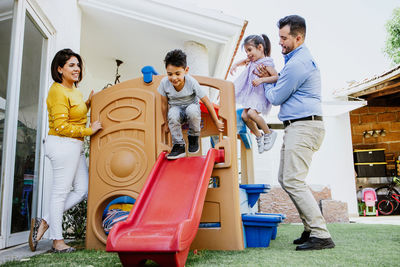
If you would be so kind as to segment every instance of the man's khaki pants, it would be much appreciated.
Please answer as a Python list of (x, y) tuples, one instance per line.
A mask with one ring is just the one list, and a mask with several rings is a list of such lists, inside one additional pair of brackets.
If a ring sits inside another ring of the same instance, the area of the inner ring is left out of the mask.
[(298, 121), (286, 126), (283, 144), (281, 150), (281, 157), (278, 178), (282, 187), (289, 195), (297, 209), (304, 226), (304, 231), (311, 231), (310, 236), (320, 238), (329, 238), (330, 234), (326, 227), (326, 223), (322, 215), (319, 207), (309, 188), (305, 182), (312, 160), (312, 156), (321, 146), (325, 133), (324, 125), (322, 121), (313, 121)]

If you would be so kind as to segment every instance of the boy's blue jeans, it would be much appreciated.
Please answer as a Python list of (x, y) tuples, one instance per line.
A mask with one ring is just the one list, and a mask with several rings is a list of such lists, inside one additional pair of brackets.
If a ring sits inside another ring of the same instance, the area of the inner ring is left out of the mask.
[(184, 105), (180, 106), (174, 105), (170, 106), (168, 112), (168, 123), (169, 129), (171, 133), (172, 139), (172, 144), (186, 144), (183, 138), (182, 129), (182, 124), (187, 121), (189, 125), (188, 135), (193, 136), (200, 136), (200, 128), (201, 116), (200, 105), (196, 103), (197, 104)]

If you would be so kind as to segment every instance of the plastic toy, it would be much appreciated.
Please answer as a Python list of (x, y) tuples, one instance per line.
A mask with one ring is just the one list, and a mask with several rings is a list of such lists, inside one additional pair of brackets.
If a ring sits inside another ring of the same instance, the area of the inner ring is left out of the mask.
[(266, 184), (243, 184), (239, 186), (241, 189), (246, 191), (244, 202), (244, 204), (248, 204), (248, 208), (242, 208), (243, 212), (242, 217), (245, 235), (245, 243), (246, 247), (268, 247), (270, 243), (270, 240), (274, 240), (276, 237), (278, 224), (283, 221), (286, 217), (282, 214), (264, 213), (257, 213), (253, 212), (251, 208), (255, 205), (261, 193), (267, 193), (270, 189), (270, 185)]
[[(161, 96), (156, 92), (162, 76), (146, 77), (146, 83), (142, 77), (120, 83), (105, 89), (93, 96), (92, 103), (91, 120), (102, 120), (103, 130), (91, 138), (88, 204), (86, 243), (87, 249), (104, 249), (107, 241), (107, 237), (102, 227), (102, 213), (110, 201), (120, 196), (129, 196), (137, 200), (128, 218), (136, 218), (134, 213), (141, 210), (139, 202), (148, 204), (147, 209), (153, 213), (146, 213), (147, 222), (158, 219), (158, 229), (177, 230), (171, 240), (177, 240), (174, 249), (178, 248), (183, 255), (188, 249), (235, 250), (244, 249), (242, 224), (239, 206), (237, 154), (237, 135), (235, 113), (234, 87), (231, 82), (206, 77), (194, 76), (200, 84), (220, 90), (220, 101), (218, 116), (226, 123), (222, 140), (215, 144), (215, 149), (224, 151), (224, 161), (216, 164), (204, 162), (203, 149), (193, 157), (179, 159), (180, 165), (171, 169), (170, 175), (165, 175), (164, 170), (177, 163), (163, 161), (156, 163), (157, 157), (172, 147), (170, 136), (161, 132), (164, 121), (161, 112)], [(109, 235), (110, 249), (121, 252), (135, 254), (135, 243), (129, 247), (120, 231), (136, 231), (129, 224), (119, 223), (114, 226)], [(164, 173), (158, 180), (161, 184), (172, 179), (178, 179), (183, 185), (187, 179), (192, 179), (191, 186), (187, 188), (198, 192), (206, 192), (204, 201), (197, 195), (192, 199), (186, 199), (187, 195), (180, 190), (180, 185), (175, 182), (165, 184), (164, 191), (154, 184), (148, 188), (143, 186), (152, 177), (152, 170)], [(207, 113), (202, 112), (202, 122), (201, 137), (218, 136), (218, 131)], [(173, 215), (160, 217), (152, 207), (154, 202), (154, 208), (160, 203), (164, 204), (174, 210)], [(194, 237), (197, 217), (190, 215), (197, 207), (203, 208), (199, 222), (202, 226)], [(212, 170), (208, 178), (196, 171), (196, 179), (190, 174), (194, 168), (203, 168)], [(201, 180), (203, 176), (207, 188), (211, 177), (211, 188), (202, 189), (203, 183), (195, 184), (193, 180)], [(177, 248), (178, 243), (190, 237), (194, 240), (183, 245)], [(175, 196), (184, 198), (181, 202), (172, 200)], [(182, 233), (187, 233), (188, 236), (180, 238)], [(186, 170), (185, 174), (179, 173), (180, 169)], [(163, 194), (152, 194), (153, 190)], [(153, 244), (156, 249), (156, 242), (147, 241)], [(147, 202), (147, 197), (153, 201)], [(135, 225), (139, 221), (132, 221)]]
[(156, 162), (136, 203), (127, 220), (115, 225), (110, 234), (107, 241), (107, 251), (118, 252), (122, 265), (137, 266), (149, 259), (156, 261), (159, 265), (170, 266), (184, 266), (191, 244), (197, 232), (200, 220), (202, 208), (207, 190), (210, 176), (215, 163), (224, 162), (223, 150), (210, 149), (206, 157), (189, 157), (171, 161), (165, 158), (166, 152), (161, 153)]
[(365, 207), (363, 212), (364, 216), (370, 215), (374, 215), (378, 216), (378, 210), (376, 210), (375, 205), (376, 200), (377, 202), (377, 198), (375, 190), (372, 188), (364, 188), (362, 192), (362, 200), (365, 204)]
[(250, 135), (250, 131), (242, 119), (241, 116), (243, 109), (236, 110), (237, 128), (237, 134), (241, 141), (240, 157), (241, 163), (241, 184), (254, 184), (255, 180), (254, 178), (253, 159), (252, 144)]

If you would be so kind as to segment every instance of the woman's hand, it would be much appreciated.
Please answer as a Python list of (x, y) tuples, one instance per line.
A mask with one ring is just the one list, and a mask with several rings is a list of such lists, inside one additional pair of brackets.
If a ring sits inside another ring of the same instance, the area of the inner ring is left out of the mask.
[(94, 93), (93, 89), (90, 93), (88, 98), (86, 102), (85, 103), (88, 108), (90, 107), (92, 98), (94, 94)]
[(102, 130), (102, 126), (100, 121), (94, 121), (94, 122), (90, 124), (90, 128), (92, 129), (93, 133), (94, 134), (100, 130), (101, 128)]

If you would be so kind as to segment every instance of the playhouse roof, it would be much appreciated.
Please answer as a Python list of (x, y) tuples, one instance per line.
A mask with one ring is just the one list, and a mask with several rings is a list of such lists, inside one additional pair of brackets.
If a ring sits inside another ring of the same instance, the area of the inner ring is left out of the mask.
[(120, 59), (125, 63), (120, 67), (121, 81), (142, 75), (139, 70), (146, 65), (152, 65), (160, 74), (164, 72), (163, 58), (168, 51), (175, 48), (182, 48), (185, 41), (194, 41), (206, 46), (209, 58), (209, 75), (215, 77), (224, 79), (235, 54), (247, 24), (245, 20), (227, 15), (219, 11), (197, 7), (192, 3), (179, 1), (141, 0), (130, 1), (118, 0), (78, 0), (82, 13), (81, 52), (86, 60), (88, 77), (95, 75), (101, 79), (92, 77), (91, 84), (104, 84), (107, 80), (111, 83), (115, 74), (115, 59)]

